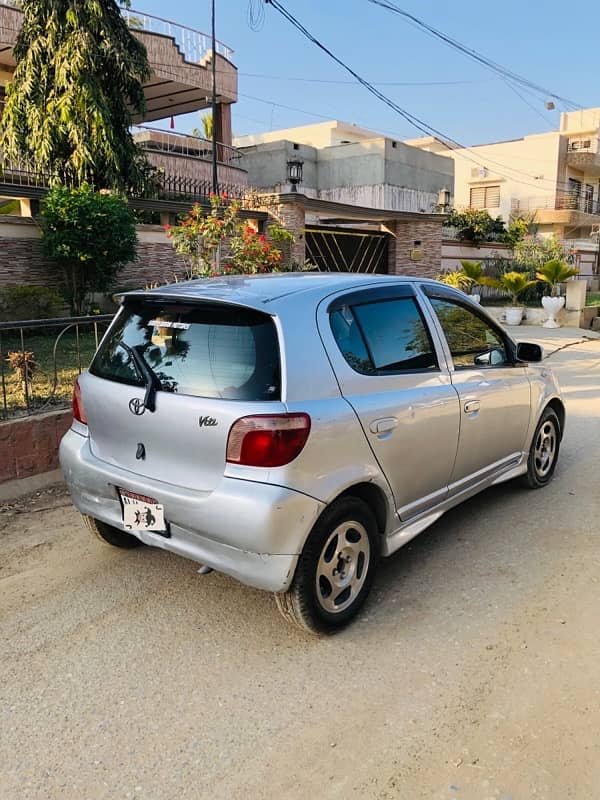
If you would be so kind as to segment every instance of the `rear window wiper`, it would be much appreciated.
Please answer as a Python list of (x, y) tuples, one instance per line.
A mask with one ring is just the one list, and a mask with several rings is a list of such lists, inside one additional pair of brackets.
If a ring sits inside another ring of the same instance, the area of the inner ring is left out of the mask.
[(138, 372), (145, 382), (146, 391), (144, 399), (144, 406), (150, 412), (154, 412), (156, 408), (156, 391), (161, 388), (161, 381), (136, 348), (131, 347), (122, 341), (117, 344), (124, 349), (131, 357)]

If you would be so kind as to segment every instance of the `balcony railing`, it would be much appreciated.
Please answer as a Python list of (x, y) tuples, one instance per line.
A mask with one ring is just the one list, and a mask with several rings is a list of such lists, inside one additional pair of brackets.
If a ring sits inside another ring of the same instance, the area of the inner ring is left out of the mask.
[[(133, 200), (148, 200), (186, 203), (207, 202), (212, 190), (212, 181), (194, 178), (174, 173), (163, 173), (160, 169), (157, 174), (150, 177), (144, 190), (132, 196)], [(42, 198), (50, 185), (54, 182), (69, 183), (63, 176), (37, 170), (29, 163), (4, 162), (0, 161), (0, 191), (5, 195), (16, 197)], [(248, 187), (242, 184), (219, 181), (219, 191), (227, 193), (231, 199), (242, 199), (248, 194)]]
[(585, 137), (570, 139), (568, 142), (568, 153), (598, 153), (599, 149), (599, 141), (597, 137), (593, 137)]
[[(145, 150), (149, 152), (159, 152), (164, 154), (182, 156), (209, 162), (212, 158), (212, 141), (200, 137), (144, 126), (133, 126), (132, 131), (135, 141)], [(242, 157), (242, 152), (233, 147), (219, 142), (217, 146), (217, 158), (220, 163), (237, 166)]]
[[(554, 196), (550, 196), (534, 198), (529, 198), (527, 202), (527, 206), (529, 210), (571, 210), (594, 215), (600, 215), (600, 201), (588, 198), (581, 194), (565, 192), (561, 192)], [(521, 203), (521, 208), (524, 204), (525, 203)]]
[[(123, 9), (122, 13), (131, 29), (168, 36), (173, 38), (179, 47), (187, 61), (198, 63), (212, 50), (211, 37), (207, 34), (172, 21), (130, 9)], [(230, 61), (233, 54), (233, 50), (218, 40), (216, 46), (216, 52)]]
[[(194, 63), (200, 63), (212, 49), (210, 36), (203, 32), (160, 17), (151, 15), (131, 9), (123, 9), (122, 13), (131, 29), (168, 36), (173, 38), (187, 61)], [(218, 40), (216, 46), (216, 52), (231, 61), (233, 50)], [(20, 9), (22, 4), (20, 0), (0, 0), (0, 4)]]

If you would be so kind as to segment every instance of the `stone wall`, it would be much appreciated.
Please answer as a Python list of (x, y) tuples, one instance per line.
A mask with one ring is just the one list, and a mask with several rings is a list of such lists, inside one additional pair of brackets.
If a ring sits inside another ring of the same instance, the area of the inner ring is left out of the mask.
[(26, 478), (53, 470), (58, 467), (58, 448), (62, 437), (71, 425), (72, 413), (70, 409), (42, 414), (10, 421), (0, 422), (0, 484), (12, 480)]
[(426, 220), (397, 220), (386, 227), (392, 235), (389, 245), (388, 266), (390, 274), (411, 275), (426, 277), (435, 277), (440, 273), (442, 260), (442, 222)]
[[(31, 285), (56, 286), (60, 279), (59, 271), (48, 262), (42, 253), (39, 237), (39, 228), (32, 219), (15, 217), (0, 217), (0, 287), (12, 285)], [(180, 280), (185, 277), (186, 264), (183, 258), (176, 253), (166, 236), (163, 228), (159, 226), (141, 225), (138, 229), (138, 259), (124, 267), (117, 279), (118, 286), (137, 288), (156, 282), (174, 281), (175, 276)]]

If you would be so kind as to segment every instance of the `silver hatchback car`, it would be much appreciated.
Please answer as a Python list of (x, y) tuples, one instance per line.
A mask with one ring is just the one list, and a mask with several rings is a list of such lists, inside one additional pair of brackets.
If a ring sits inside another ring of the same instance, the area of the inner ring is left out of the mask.
[(202, 564), (201, 572), (222, 571), (249, 585), (273, 592), (284, 618), (312, 632), (333, 632), (355, 616), (368, 595), (380, 556), (388, 556), (438, 519), (445, 511), (491, 485), (519, 477), (532, 489), (546, 485), (553, 476), (565, 423), (565, 410), (553, 372), (540, 364), (543, 354), (538, 344), (515, 343), (497, 323), (463, 293), (434, 281), (387, 276), (301, 273), (288, 275), (217, 278), (127, 294), (91, 364), (74, 389), (74, 420), (60, 447), (61, 464), (75, 504), (91, 531), (115, 547), (155, 546)]

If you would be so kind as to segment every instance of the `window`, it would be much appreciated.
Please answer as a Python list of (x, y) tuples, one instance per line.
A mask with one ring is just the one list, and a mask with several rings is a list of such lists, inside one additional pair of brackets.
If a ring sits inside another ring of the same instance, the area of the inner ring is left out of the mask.
[(136, 366), (133, 351), (144, 360), (159, 381), (161, 391), (204, 397), (243, 400), (278, 400), (280, 393), (278, 342), (273, 322), (267, 315), (248, 309), (206, 304), (183, 304), (170, 301), (133, 300), (127, 303), (93, 361), (89, 372), (99, 377), (140, 387), (146, 382)]
[(407, 297), (341, 307), (330, 315), (332, 330), (337, 343), (346, 361), (356, 372), (369, 375), (383, 375), (437, 369), (437, 362), (429, 333), (414, 299)]
[(500, 185), (494, 185), (496, 186), (471, 187), (470, 192), (470, 208), (477, 209), (498, 208), (500, 205)]
[(470, 369), (482, 367), (494, 367), (512, 363), (507, 353), (505, 342), (499, 333), (486, 321), (469, 309), (451, 300), (434, 297), (429, 298), (445, 335), (452, 357), (455, 369)]

